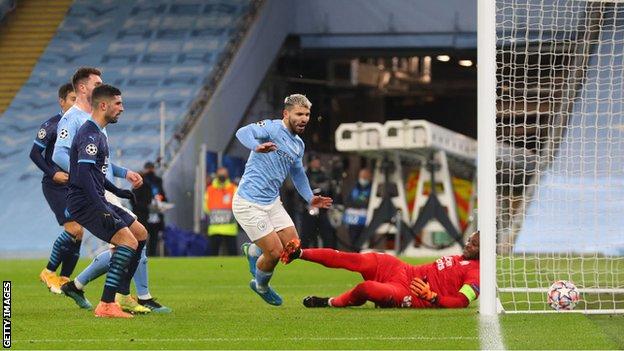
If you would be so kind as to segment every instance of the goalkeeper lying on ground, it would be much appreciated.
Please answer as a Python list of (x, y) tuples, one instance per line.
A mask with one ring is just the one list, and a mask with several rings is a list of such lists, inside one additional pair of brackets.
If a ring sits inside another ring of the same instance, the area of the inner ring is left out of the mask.
[(339, 296), (329, 298), (309, 296), (302, 301), (306, 307), (342, 307), (363, 305), (367, 301), (373, 301), (378, 307), (391, 308), (463, 308), (478, 297), (479, 291), (479, 231), (471, 235), (461, 255), (441, 257), (432, 263), (415, 266), (405, 263), (390, 255), (377, 253), (348, 253), (330, 249), (301, 249), (296, 239), (287, 244), (281, 259), (286, 265), (296, 258), (318, 263), (330, 268), (341, 268), (360, 273), (365, 281)]

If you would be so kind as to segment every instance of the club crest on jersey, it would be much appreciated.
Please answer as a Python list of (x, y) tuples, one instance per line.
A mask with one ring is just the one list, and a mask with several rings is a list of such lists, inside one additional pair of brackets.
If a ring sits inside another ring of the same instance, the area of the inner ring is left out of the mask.
[(258, 124), (256, 125), (263, 127), (267, 124), (266, 123), (265, 121), (259, 121), (255, 123)]
[(96, 155), (98, 150), (96, 145), (94, 144), (88, 144), (85, 148), (85, 150), (87, 154), (92, 156)]
[(59, 134), (59, 138), (62, 139), (66, 139), (69, 135), (69, 131), (68, 133), (67, 129), (61, 129), (60, 133)]
[(47, 134), (45, 129), (43, 128), (42, 128), (38, 131), (37, 135), (39, 139), (43, 139), (45, 138)]

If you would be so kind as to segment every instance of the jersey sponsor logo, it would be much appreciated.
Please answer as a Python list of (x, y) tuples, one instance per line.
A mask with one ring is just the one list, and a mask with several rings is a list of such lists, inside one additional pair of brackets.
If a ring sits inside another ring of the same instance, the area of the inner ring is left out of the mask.
[(45, 138), (47, 134), (45, 129), (43, 128), (42, 128), (38, 131), (37, 135), (39, 139), (43, 139)]
[(88, 144), (85, 148), (85, 150), (87, 154), (92, 156), (96, 155), (98, 150), (96, 145), (94, 144)]
[(108, 166), (107, 164), (104, 164), (101, 169), (102, 173), (105, 175), (106, 175)]
[(256, 125), (263, 127), (267, 124), (266, 123), (265, 121), (259, 121), (255, 123), (258, 124)]
[(295, 159), (286, 152), (282, 150), (278, 149), (275, 152), (282, 158), (286, 160), (289, 164), (291, 164), (295, 162)]
[(438, 270), (442, 270), (453, 265), (453, 257), (451, 256), (444, 256), (436, 260), (436, 265)]
[(69, 135), (69, 131), (68, 133), (67, 129), (61, 129), (60, 133), (59, 134), (59, 138), (62, 139), (66, 139)]
[(459, 262), (461, 266), (462, 265), (466, 265), (470, 264), (470, 261), (464, 260), (463, 260)]

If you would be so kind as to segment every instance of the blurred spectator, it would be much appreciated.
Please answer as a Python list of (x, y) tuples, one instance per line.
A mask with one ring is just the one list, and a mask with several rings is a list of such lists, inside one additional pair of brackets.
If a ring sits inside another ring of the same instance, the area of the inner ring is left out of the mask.
[(358, 239), (362, 234), (365, 227), (367, 216), (367, 209), (371, 194), (371, 181), (372, 175), (370, 170), (366, 169), (360, 169), (358, 176), (358, 181), (346, 199), (345, 204), (346, 209), (344, 214), (343, 221), (347, 226), (351, 245), (355, 251), (359, 251), (359, 247), (355, 246)]
[(136, 197), (136, 204), (133, 208), (133, 211), (137, 216), (140, 223), (144, 224), (149, 234), (149, 240), (147, 246), (147, 254), (154, 257), (157, 253), (158, 244), (164, 228), (164, 216), (160, 210), (158, 203), (167, 201), (162, 183), (162, 178), (156, 175), (153, 162), (146, 162), (141, 175), (144, 181), (142, 186), (133, 190)]
[(235, 184), (230, 181), (227, 168), (220, 166), (217, 170), (215, 179), (208, 185), (205, 192), (204, 211), (208, 217), (207, 233), (209, 237), (209, 256), (218, 256), (222, 242), (225, 243), (225, 248), (228, 256), (232, 256), (237, 255), (237, 243), (238, 225), (234, 218), (232, 210), (232, 200), (237, 188)]
[[(307, 206), (303, 206), (301, 213), (301, 246), (304, 248), (317, 247), (318, 243), (318, 237), (320, 236), (322, 243), (321, 247), (332, 248), (336, 248), (336, 237), (335, 230), (329, 220), (327, 209), (320, 209)], [(321, 159), (314, 154), (310, 159), (306, 173), (313, 191), (314, 195), (320, 195), (333, 197), (333, 189), (331, 179), (321, 167)]]

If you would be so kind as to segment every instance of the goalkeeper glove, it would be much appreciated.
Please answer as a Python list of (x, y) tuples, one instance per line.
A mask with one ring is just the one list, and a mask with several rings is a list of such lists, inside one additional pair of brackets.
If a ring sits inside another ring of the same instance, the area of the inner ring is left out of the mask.
[(431, 290), (429, 284), (421, 279), (417, 277), (412, 280), (410, 285), (410, 289), (412, 293), (420, 298), (425, 300), (433, 304), (437, 301), (437, 294)]

